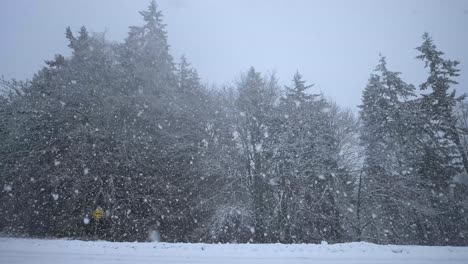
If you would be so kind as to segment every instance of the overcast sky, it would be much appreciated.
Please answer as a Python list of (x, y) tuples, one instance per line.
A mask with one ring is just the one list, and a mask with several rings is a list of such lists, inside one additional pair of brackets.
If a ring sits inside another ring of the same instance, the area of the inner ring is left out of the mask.
[[(361, 99), (361, 92), (377, 62), (379, 51), (387, 57), (390, 69), (402, 72), (405, 80), (417, 85), (424, 80), (425, 74), (422, 63), (414, 59), (417, 54), (414, 48), (421, 43), (421, 35), (425, 30), (431, 34), (436, 44), (449, 58), (459, 60), (462, 72), (457, 89), (459, 93), (468, 93), (468, 1), (460, 0), (381, 1), (371, 0), (364, 1), (252, 0), (158, 0), (158, 4), (163, 12), (173, 56), (178, 57), (184, 53), (199, 72), (205, 83), (230, 84), (251, 66), (263, 72), (275, 71), (282, 84), (289, 84), (295, 71), (300, 71), (309, 83), (315, 83), (315, 88), (335, 100), (341, 105), (355, 109)], [(138, 11), (146, 8), (150, 0), (0, 0), (0, 74), (8, 78), (28, 78), (42, 66), (44, 60), (53, 58), (54, 53), (69, 54), (64, 33), (67, 25), (75, 31), (82, 25), (95, 32), (106, 31), (109, 39), (121, 42), (126, 36), (129, 25), (141, 25), (142, 21)]]

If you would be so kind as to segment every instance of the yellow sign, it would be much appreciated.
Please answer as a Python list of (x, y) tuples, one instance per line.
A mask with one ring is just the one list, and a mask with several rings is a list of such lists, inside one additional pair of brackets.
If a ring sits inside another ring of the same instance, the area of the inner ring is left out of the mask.
[(100, 207), (97, 208), (97, 209), (92, 212), (92, 218), (97, 221), (98, 221), (104, 216), (104, 212), (102, 208)]

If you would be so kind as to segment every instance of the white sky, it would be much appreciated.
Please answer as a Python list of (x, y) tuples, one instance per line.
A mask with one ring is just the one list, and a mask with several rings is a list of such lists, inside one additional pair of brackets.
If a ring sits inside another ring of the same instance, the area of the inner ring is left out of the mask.
[[(420, 44), (422, 32), (428, 31), (434, 39), (436, 44), (449, 58), (461, 61), (462, 74), (457, 89), (459, 93), (468, 93), (468, 10), (468, 1), (442, 0), (385, 1), (371, 0), (313, 1), (301, 0), (158, 0), (158, 4), (163, 12), (172, 53), (176, 59), (184, 53), (199, 72), (205, 83), (229, 84), (252, 65), (262, 72), (276, 71), (281, 83), (288, 85), (294, 74), (298, 69), (309, 83), (316, 83), (315, 88), (337, 101), (340, 105), (354, 109), (360, 103), (362, 90), (366, 84), (370, 73), (377, 63), (379, 51), (386, 56), (391, 70), (401, 71), (405, 80), (416, 85), (422, 82), (425, 76), (422, 62), (413, 59), (417, 54), (414, 48)], [(124, 39), (130, 25), (141, 25), (142, 21), (138, 11), (146, 8), (150, 0), (41, 0), (0, 0), (0, 74), (8, 78), (28, 78), (42, 66), (44, 60), (53, 58), (56, 53), (69, 54), (64, 34), (66, 26), (71, 26), (75, 32), (82, 25), (95, 32), (106, 31), (109, 39), (119, 41)]]

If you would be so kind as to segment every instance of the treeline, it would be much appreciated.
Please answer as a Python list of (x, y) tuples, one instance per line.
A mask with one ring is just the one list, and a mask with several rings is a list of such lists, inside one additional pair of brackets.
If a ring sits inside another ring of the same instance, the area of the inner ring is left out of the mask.
[[(337, 242), (364, 240), (377, 243), (466, 245), (468, 233), (467, 125), (468, 109), (452, 88), (458, 75), (457, 62), (446, 60), (426, 33), (418, 50), (429, 74), (426, 82), (420, 85), (420, 91), (400, 79), (399, 73), (388, 70), (383, 56), (364, 91), (359, 120), (319, 94), (296, 73), (289, 86), (281, 87), (274, 75), (263, 75), (252, 68), (242, 75), (234, 87), (208, 89), (202, 85), (196, 71), (183, 57), (176, 63), (170, 54), (165, 27), (156, 3), (152, 2), (147, 10), (142, 12), (144, 26), (132, 26), (124, 43), (107, 42), (102, 34), (89, 34), (84, 27), (76, 34), (68, 27), (66, 34), (72, 54), (69, 58), (58, 54), (29, 81), (2, 81), (0, 112), (0, 228), (3, 232), (22, 235), (104, 239), (116, 241), (145, 241), (159, 231), (162, 241), (194, 242), (315, 243), (322, 241)], [(95, 208), (103, 208), (104, 216), (98, 222), (91, 217)]]

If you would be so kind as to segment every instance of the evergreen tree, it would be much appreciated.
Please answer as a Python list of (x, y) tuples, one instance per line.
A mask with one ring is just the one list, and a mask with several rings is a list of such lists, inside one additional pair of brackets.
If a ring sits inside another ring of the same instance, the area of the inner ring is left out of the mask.
[[(404, 83), (400, 78), (398, 72), (392, 72), (387, 69), (385, 57), (381, 57), (380, 62), (376, 69), (376, 73), (372, 74), (363, 93), (363, 101), (360, 114), (362, 122), (361, 141), (364, 151), (363, 175), (360, 180), (366, 183), (360, 183), (359, 190), (362, 195), (359, 199), (360, 206), (366, 207), (367, 212), (364, 221), (364, 225), (372, 224), (374, 239), (378, 241), (387, 240), (391, 243), (400, 243), (416, 238), (419, 231), (412, 228), (416, 226), (415, 219), (426, 212), (425, 193), (422, 180), (415, 174), (420, 149), (417, 142), (420, 138), (419, 134), (414, 130), (418, 128), (416, 120), (418, 116), (417, 105), (412, 100), (414, 96), (414, 86)], [(378, 229), (385, 232), (379, 233)]]
[(303, 241), (308, 242), (315, 242), (324, 240), (335, 241), (342, 241), (344, 234), (342, 227), (342, 216), (339, 205), (341, 197), (337, 195), (340, 191), (340, 179), (344, 176), (339, 166), (339, 158), (340, 146), (334, 132), (336, 129), (332, 115), (332, 106), (318, 95), (308, 94), (307, 90), (313, 86), (307, 86), (298, 72), (294, 77), (292, 87), (286, 87), (286, 95), (281, 101), (278, 111), (278, 130), (271, 136), (276, 139), (274, 154), (272, 158), (275, 170), (272, 174), (276, 176), (273, 179), (274, 186), (277, 186), (279, 207), (277, 228), (281, 230), (279, 235), (280, 241), (289, 242)]
[(247, 177), (247, 181), (252, 198), (252, 208), (254, 216), (254, 242), (260, 243), (265, 242), (268, 238), (269, 233), (267, 221), (270, 217), (269, 205), (273, 202), (269, 192), (266, 163), (267, 152), (266, 154), (268, 136), (274, 108), (278, 94), (278, 90), (276, 80), (272, 76), (270, 80), (266, 80), (253, 68), (251, 68), (238, 84), (238, 90), (239, 94), (236, 103), (238, 111), (238, 117), (237, 130), (242, 148)]
[(129, 75), (127, 78), (127, 84), (135, 88), (138, 92), (147, 96), (154, 95), (167, 92), (174, 88), (175, 82), (173, 73), (175, 68), (173, 59), (169, 52), (169, 46), (165, 29), (166, 25), (162, 21), (162, 13), (158, 9), (157, 3), (153, 0), (146, 11), (140, 12), (145, 23), (143, 26), (131, 26), (130, 31), (121, 49), (122, 63)]
[(438, 50), (429, 34), (425, 33), (423, 37), (423, 43), (417, 49), (421, 54), (416, 57), (424, 62), (429, 71), (428, 79), (420, 85), (422, 91), (430, 90), (430, 92), (422, 95), (420, 105), (423, 110), (424, 128), (426, 138), (423, 143), (425, 147), (423, 152), (424, 158), (420, 168), (420, 173), (430, 183), (432, 196), (431, 201), (434, 208), (444, 216), (437, 219), (434, 227), (429, 231), (432, 235), (431, 241), (437, 241), (437, 238), (441, 239), (439, 243), (444, 243), (448, 242), (459, 243), (463, 240), (460, 235), (464, 212), (460, 205), (453, 200), (451, 186), (456, 175), (468, 168), (468, 161), (461, 142), (454, 111), (455, 105), (465, 97), (463, 96), (457, 98), (455, 90), (451, 90), (451, 86), (458, 83), (453, 79), (459, 75), (457, 66), (460, 62), (443, 59), (444, 53)]

